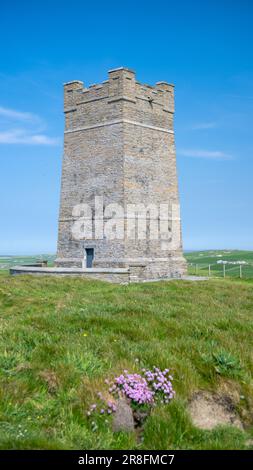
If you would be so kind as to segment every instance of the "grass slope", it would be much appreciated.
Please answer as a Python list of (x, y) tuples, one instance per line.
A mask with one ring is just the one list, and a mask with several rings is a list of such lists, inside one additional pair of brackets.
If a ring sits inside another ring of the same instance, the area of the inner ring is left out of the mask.
[(34, 255), (26, 256), (1, 256), (0, 254), (0, 271), (3, 270), (7, 270), (11, 268), (13, 266), (18, 265), (33, 264), (41, 260), (47, 260), (49, 267), (53, 265), (55, 259), (55, 255), (49, 254), (39, 254), (41, 255), (37, 255), (33, 256)]
[(226, 276), (231, 277), (240, 277), (240, 269), (238, 264), (232, 264), (235, 263), (244, 262), (242, 265), (242, 276), (246, 278), (253, 278), (253, 251), (233, 250), (208, 250), (202, 251), (186, 252), (184, 255), (188, 263), (188, 268), (189, 274), (196, 274), (196, 264), (197, 266), (197, 274), (204, 275), (208, 274), (208, 266), (211, 265), (211, 275), (221, 277), (223, 276), (223, 265), (219, 263), (223, 261), (227, 262), (226, 267)]
[[(1, 328), (0, 349), (0, 448), (45, 449), (125, 449), (129, 448), (150, 449), (243, 449), (247, 447), (247, 440), (253, 437), (252, 423), (253, 385), (252, 381), (253, 363), (252, 349), (253, 343), (253, 308), (252, 281), (216, 280), (195, 283), (174, 281), (123, 286), (85, 280), (60, 278), (12, 277), (2, 273), (0, 277), (0, 324)], [(177, 395), (172, 404), (156, 407), (145, 423), (143, 442), (137, 441), (135, 434), (112, 434), (110, 423), (106, 423), (104, 417), (98, 417), (98, 427), (95, 432), (86, 416), (87, 407), (96, 399), (96, 392), (106, 390), (105, 380), (126, 369), (133, 371), (154, 365), (172, 368), (174, 375), (174, 385)], [(187, 412), (187, 400), (197, 390), (213, 390), (228, 394), (232, 397), (245, 424), (245, 431), (229, 427), (221, 427), (211, 431), (202, 431), (194, 427)]]
[(185, 255), (186, 259), (190, 262), (198, 263), (201, 262), (205, 263), (210, 264), (214, 263), (221, 258), (222, 260), (233, 261), (239, 261), (243, 260), (248, 262), (253, 263), (253, 251), (239, 250), (203, 250), (205, 251), (200, 251), (186, 252)]

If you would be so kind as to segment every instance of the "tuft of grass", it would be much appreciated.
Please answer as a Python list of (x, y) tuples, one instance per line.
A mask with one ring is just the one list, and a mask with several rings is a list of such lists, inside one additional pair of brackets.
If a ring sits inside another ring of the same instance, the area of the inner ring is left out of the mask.
[(216, 372), (224, 376), (235, 377), (241, 374), (241, 368), (240, 361), (235, 357), (231, 354), (225, 351), (219, 351), (216, 353), (214, 352), (212, 356), (213, 356), (214, 364)]
[[(124, 449), (128, 448), (157, 449), (171, 448), (214, 449), (243, 449), (253, 434), (252, 424), (253, 390), (253, 359), (252, 355), (253, 339), (253, 308), (252, 281), (224, 280), (212, 280), (208, 282), (166, 281), (123, 286), (75, 278), (55, 278), (23, 276), (11, 277), (2, 271), (0, 282), (0, 448), (49, 449)], [(107, 387), (103, 381), (121, 373), (125, 369), (138, 372), (142, 367), (151, 368), (155, 365), (163, 369), (168, 367), (172, 369), (177, 398), (167, 406), (158, 406), (146, 420), (142, 442), (137, 434), (112, 433), (110, 421), (101, 420), (95, 430), (86, 417), (86, 410), (96, 398), (97, 391), (105, 392)], [(236, 397), (236, 405), (247, 426), (245, 432), (229, 427), (206, 431), (194, 428), (187, 411), (187, 402), (193, 393), (201, 389), (212, 391), (227, 390)]]
[(222, 349), (218, 349), (217, 351), (213, 351), (206, 353), (202, 354), (202, 358), (204, 363), (207, 367), (207, 374), (215, 376), (215, 373), (225, 377), (233, 378), (237, 379), (241, 377), (243, 372), (240, 361), (236, 356)]

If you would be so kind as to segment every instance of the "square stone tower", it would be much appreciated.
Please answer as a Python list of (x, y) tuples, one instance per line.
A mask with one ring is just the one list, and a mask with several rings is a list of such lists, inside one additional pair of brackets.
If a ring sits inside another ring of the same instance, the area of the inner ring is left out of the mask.
[[(64, 101), (65, 125), (58, 241), (56, 265), (64, 267), (107, 268), (128, 268), (135, 279), (140, 280), (173, 277), (180, 277), (186, 273), (186, 264), (182, 252), (181, 231), (173, 124), (174, 108), (174, 86), (164, 82), (158, 82), (154, 87), (137, 82), (134, 72), (126, 68), (120, 68), (109, 71), (109, 79), (103, 83), (85, 88), (83, 82), (77, 81), (64, 84)], [(108, 228), (113, 226), (119, 224), (124, 233), (116, 228), (113, 236), (108, 236)], [(81, 232), (85, 224), (83, 235), (77, 235), (77, 227)]]

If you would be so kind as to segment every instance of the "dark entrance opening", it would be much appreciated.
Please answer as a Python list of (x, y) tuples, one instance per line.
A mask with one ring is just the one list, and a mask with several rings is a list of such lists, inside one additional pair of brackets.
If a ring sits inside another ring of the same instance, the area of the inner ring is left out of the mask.
[(87, 248), (85, 249), (86, 253), (86, 266), (87, 268), (91, 268), (92, 266), (94, 255), (94, 248)]

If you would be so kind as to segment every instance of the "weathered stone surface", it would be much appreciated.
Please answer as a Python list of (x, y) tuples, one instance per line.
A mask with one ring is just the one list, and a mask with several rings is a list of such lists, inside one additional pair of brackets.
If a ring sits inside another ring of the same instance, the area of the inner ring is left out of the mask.
[(138, 82), (133, 71), (125, 68), (109, 71), (109, 79), (101, 84), (85, 88), (81, 81), (68, 82), (64, 87), (65, 132), (59, 223), (58, 245), (56, 266), (83, 267), (86, 248), (94, 248), (94, 267), (130, 268), (130, 282), (161, 278), (180, 277), (186, 273), (186, 263), (182, 254), (181, 229), (179, 220), (172, 234), (177, 249), (166, 248), (166, 242), (162, 245), (160, 240), (123, 238), (112, 240), (103, 239), (75, 240), (71, 232), (75, 218), (72, 212), (75, 205), (86, 202), (94, 210), (95, 196), (102, 196), (104, 204), (117, 203), (126, 208), (128, 204), (178, 204), (178, 193), (175, 146), (173, 126), (174, 106), (174, 86), (161, 81), (154, 86), (145, 85)]
[(72, 276), (76, 277), (76, 276), (89, 279), (102, 280), (110, 282), (124, 284), (128, 284), (130, 281), (129, 277), (130, 273), (128, 269), (118, 268), (119, 269), (107, 268), (97, 268), (85, 269), (81, 268), (59, 267), (38, 268), (34, 267), (19, 266), (15, 266), (10, 269), (10, 275), (20, 275), (24, 274), (40, 276)]
[(194, 425), (202, 429), (210, 430), (220, 425), (229, 425), (237, 427), (243, 430), (243, 425), (238, 416), (234, 405), (230, 397), (226, 396), (212, 394), (207, 392), (198, 392), (192, 399), (189, 405), (189, 411)]
[(124, 398), (118, 400), (117, 404), (117, 408), (115, 413), (113, 417), (113, 431), (116, 432), (124, 431), (125, 432), (130, 432), (134, 431), (134, 422), (132, 410), (130, 406), (128, 404)]

